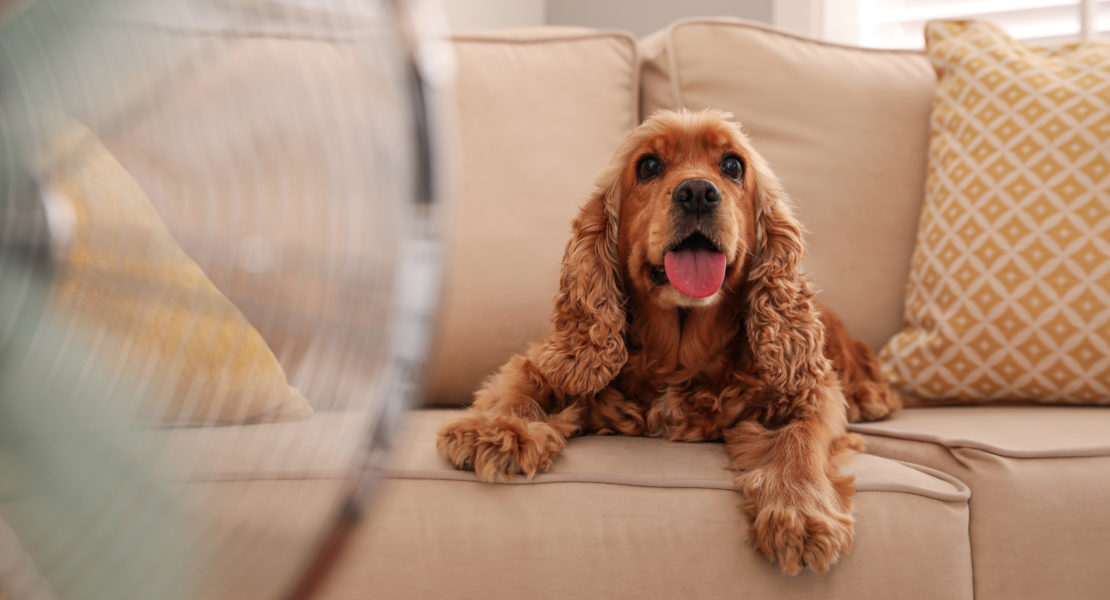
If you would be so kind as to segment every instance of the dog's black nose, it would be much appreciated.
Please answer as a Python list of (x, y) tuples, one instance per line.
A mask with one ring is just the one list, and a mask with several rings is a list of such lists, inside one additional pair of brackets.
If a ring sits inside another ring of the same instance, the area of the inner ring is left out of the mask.
[(686, 212), (695, 215), (707, 213), (714, 209), (720, 202), (720, 191), (714, 183), (704, 178), (692, 178), (684, 181), (675, 188), (672, 197), (673, 201)]

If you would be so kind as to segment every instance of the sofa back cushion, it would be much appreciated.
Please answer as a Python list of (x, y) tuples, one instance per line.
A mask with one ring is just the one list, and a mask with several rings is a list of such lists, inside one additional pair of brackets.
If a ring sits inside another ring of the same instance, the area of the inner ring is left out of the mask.
[(546, 334), (564, 247), (570, 236), (570, 223), (614, 149), (638, 120), (638, 74), (635, 42), (628, 34), (565, 28), (548, 28), (459, 35), (453, 41), (457, 61), (454, 170), (453, 192), (443, 301), (431, 361), (428, 400), (435, 405), (467, 404), (478, 384), (511, 356)]
[(261, 30), (214, 36), (209, 25), (183, 26), (181, 40), (146, 44), (167, 52), (174, 68), (154, 69), (130, 84), (147, 94), (128, 104), (126, 118), (99, 119), (93, 129), (143, 190), (178, 243), (259, 333), (280, 361), (291, 382), (320, 411), (363, 405), (380, 372), (376, 360), (391, 298), (379, 275), (392, 272), (396, 240), (390, 204), (379, 199), (406, 195), (408, 136), (397, 76), (390, 62), (366, 50), (380, 43), (370, 27), (352, 15), (348, 30), (327, 30), (284, 36)]
[(930, 106), (935, 84), (933, 70), (921, 52), (864, 49), (814, 41), (738, 20), (714, 19), (681, 21), (642, 40), (642, 116), (662, 108), (719, 108), (733, 113), (781, 179), (797, 206), (798, 216), (808, 230), (807, 268), (821, 292), (819, 299), (836, 311), (855, 335), (877, 348), (901, 327), (904, 290), (924, 188)]
[(95, 396), (81, 399), (99, 404), (103, 414), (124, 414), (154, 425), (181, 426), (283, 421), (307, 418), (313, 411), (301, 393), (288, 385), (284, 370), (259, 333), (178, 244), (140, 186), (93, 134), (78, 122), (61, 119), (50, 155), (46, 193), (72, 216), (72, 231), (51, 292), (51, 308), (75, 340), (57, 351), (72, 356), (85, 347), (84, 370), (100, 369), (111, 376), (113, 393), (99, 399)]

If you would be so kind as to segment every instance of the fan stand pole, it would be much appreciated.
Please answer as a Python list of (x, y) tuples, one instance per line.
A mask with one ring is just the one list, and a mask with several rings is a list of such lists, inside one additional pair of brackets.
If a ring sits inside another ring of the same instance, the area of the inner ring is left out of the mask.
[(323, 539), (309, 564), (285, 598), (287, 600), (306, 600), (313, 597), (329, 574), (333, 565), (342, 554), (353, 532), (361, 520), (362, 509), (349, 496), (332, 526)]

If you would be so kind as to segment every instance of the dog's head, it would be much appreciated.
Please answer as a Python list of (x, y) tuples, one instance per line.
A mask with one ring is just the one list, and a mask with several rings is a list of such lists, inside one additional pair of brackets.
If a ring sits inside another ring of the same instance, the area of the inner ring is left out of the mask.
[(560, 290), (555, 301), (553, 329), (540, 354), (538, 367), (554, 388), (571, 395), (595, 394), (617, 375), (628, 356), (624, 342), (628, 306), (650, 301), (657, 307), (698, 310), (733, 294), (744, 303), (745, 333), (761, 373), (772, 388), (785, 392), (809, 384), (828, 370), (821, 351), (823, 335), (800, 264), (804, 250), (801, 227), (792, 216), (778, 180), (729, 114), (718, 111), (683, 111), (659, 111), (633, 131), (618, 148), (592, 196), (573, 223), (574, 234), (564, 254)]
[(624, 146), (617, 193), (620, 200), (618, 245), (627, 292), (663, 307), (696, 307), (711, 304), (730, 290), (739, 290), (755, 246), (755, 196), (759, 174), (749, 167), (757, 155), (738, 125), (721, 112), (666, 112), (655, 115), (635, 131)]

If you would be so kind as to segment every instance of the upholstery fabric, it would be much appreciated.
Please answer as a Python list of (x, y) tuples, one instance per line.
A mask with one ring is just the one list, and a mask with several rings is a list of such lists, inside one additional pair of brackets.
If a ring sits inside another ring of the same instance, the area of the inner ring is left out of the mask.
[(467, 34), (453, 39), (457, 65), (456, 113), (458, 153), (453, 157), (455, 177), (444, 296), (431, 363), (428, 401), (437, 405), (467, 405), (481, 380), (517, 352), (546, 334), (563, 251), (570, 236), (570, 222), (592, 190), (593, 183), (624, 135), (637, 124), (637, 79), (635, 42), (628, 34), (564, 28)]
[(1105, 570), (1106, 540), (1110, 538), (1110, 513), (1106, 509), (1110, 491), (1110, 411), (1104, 407), (1019, 406), (910, 408), (899, 412), (889, 421), (850, 426), (865, 436), (869, 453), (938, 469), (957, 478), (971, 488), (970, 530), (976, 599), (985, 600), (1020, 598), (1065, 598), (1090, 599), (1110, 597), (1110, 577)]
[(855, 549), (827, 574), (785, 577), (746, 542), (747, 521), (740, 510), (722, 444), (683, 444), (654, 439), (623, 437), (575, 437), (550, 472), (529, 481), (519, 478), (508, 484), (484, 484), (471, 473), (452, 470), (434, 451), (435, 432), (444, 421), (458, 414), (447, 410), (413, 412), (400, 437), (391, 473), (374, 504), (374, 509), (351, 540), (349, 552), (326, 583), (323, 598), (491, 598), (554, 597), (733, 598), (737, 596), (809, 598), (890, 598), (909, 588), (921, 597), (971, 598), (971, 577), (967, 535), (966, 488), (954, 478), (900, 463), (859, 454), (846, 467), (857, 474), (857, 535)]
[(820, 292), (819, 299), (837, 312), (853, 334), (877, 349), (901, 328), (905, 281), (923, 195), (928, 132), (928, 117), (936, 78), (921, 52), (863, 49), (805, 39), (761, 25), (728, 19), (699, 19), (679, 22), (641, 41), (643, 60), (642, 115), (667, 107), (716, 108), (732, 112), (782, 181), (797, 206), (797, 215), (808, 231), (806, 265)]
[(1010, 38), (998, 27), (982, 22), (932, 22), (927, 29), (927, 51), (938, 72), (939, 84), (932, 116), (927, 189), (906, 296), (906, 327), (883, 349), (884, 373), (908, 396), (924, 401), (1034, 401), (1110, 404), (1110, 154), (1110, 44), (1095, 42), (1064, 49), (1034, 49)]
[(96, 357), (108, 371), (141, 383), (137, 396), (113, 399), (120, 405), (158, 423), (172, 425), (233, 423), (263, 420), (303, 419), (313, 413), (304, 397), (287, 383), (283, 369), (258, 333), (230, 301), (215, 288), (196, 263), (178, 245), (143, 192), (119, 162), (85, 129), (70, 121), (49, 161), (52, 169), (45, 192), (72, 213), (72, 234), (51, 301), (72, 327), (98, 343)]

